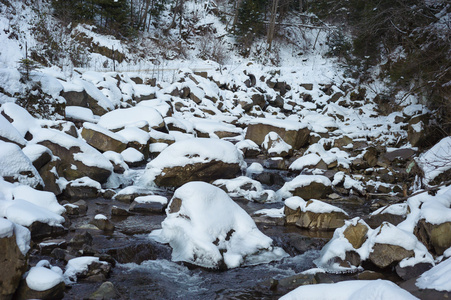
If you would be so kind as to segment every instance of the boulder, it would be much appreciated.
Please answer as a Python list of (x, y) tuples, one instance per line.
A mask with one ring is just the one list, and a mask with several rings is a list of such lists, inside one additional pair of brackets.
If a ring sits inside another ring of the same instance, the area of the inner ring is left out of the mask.
[(44, 190), (47, 191), (51, 192), (58, 196), (62, 193), (60, 186), (56, 183), (59, 178), (58, 174), (53, 170), (57, 170), (60, 163), (59, 159), (54, 161), (51, 161), (39, 169), (39, 173), (44, 183)]
[(256, 118), (250, 122), (248, 126), (245, 138), (253, 141), (260, 146), (263, 142), (267, 134), (271, 132), (275, 132), (288, 144), (295, 150), (299, 149), (307, 143), (309, 139), (310, 132), (308, 125), (293, 121), (284, 120), (278, 119)]
[(106, 231), (112, 231), (116, 228), (115, 227), (107, 217), (101, 214), (97, 214), (91, 221), (90, 223), (95, 226), (101, 230)]
[(430, 142), (428, 133), (425, 127), (429, 125), (430, 115), (428, 114), (422, 114), (424, 115), (419, 115), (412, 117), (408, 124), (408, 128), (407, 133), (408, 134), (407, 139), (410, 143), (412, 147), (424, 147)]
[(428, 249), (432, 253), (436, 255), (443, 255), (444, 251), (451, 247), (451, 222), (447, 222), (439, 224), (432, 224), (428, 223), (425, 219), (421, 219), (417, 224), (415, 228), (414, 233), (417, 237)]
[(108, 281), (103, 283), (102, 283), (100, 287), (86, 299), (91, 300), (95, 300), (110, 299), (114, 299), (118, 297), (119, 295), (116, 289), (112, 283)]
[(83, 125), (83, 128), (81, 132), (81, 135), (86, 142), (93, 147), (102, 152), (109, 151), (113, 151), (119, 153), (126, 149), (127, 143), (121, 136), (101, 127), (94, 124), (85, 122)]
[(376, 243), (373, 247), (371, 252), (369, 256), (369, 260), (376, 266), (382, 269), (396, 264), (402, 260), (406, 258), (412, 257), (415, 255), (413, 250), (407, 250), (401, 246), (388, 244)]
[(93, 180), (88, 177), (84, 177), (72, 181), (67, 184), (64, 191), (64, 196), (70, 199), (83, 199), (95, 198), (99, 196), (101, 187), (100, 183)]
[(40, 129), (35, 135), (33, 141), (50, 149), (54, 155), (60, 158), (60, 163), (56, 165), (58, 175), (65, 177), (68, 180), (72, 180), (84, 177), (86, 176), (100, 183), (104, 183), (112, 173), (113, 167), (111, 163), (99, 152), (97, 150), (81, 140), (52, 129)]
[(19, 284), (22, 276), (27, 268), (27, 260), (26, 258), (19, 248), (16, 241), (16, 236), (14, 233), (14, 223), (2, 218), (0, 221), (1, 234), (0, 235), (0, 258), (1, 256), (0, 265), (0, 299), (11, 299)]
[(28, 145), (24, 148), (22, 149), (24, 153), (31, 161), (36, 170), (40, 171), (40, 169), (52, 160), (53, 156), (52, 152), (47, 148), (41, 145), (33, 144), (32, 145)]
[(274, 132), (270, 132), (265, 138), (262, 144), (263, 149), (269, 156), (274, 157), (274, 156), (281, 157), (290, 156), (292, 153), (292, 147), (285, 142), (278, 134)]
[(41, 299), (45, 300), (62, 299), (64, 296), (65, 288), (65, 284), (62, 275), (55, 272), (50, 269), (43, 267), (33, 267), (29, 272), (25, 280), (22, 280), (20, 286), (15, 295), (15, 299), (21, 300), (32, 299)]
[(298, 196), (306, 200), (313, 199), (318, 199), (325, 198), (327, 194), (332, 193), (331, 182), (327, 177), (320, 175), (299, 175), (289, 182), (286, 182), (282, 188), (278, 192), (283, 197), (287, 198), (293, 196)]
[(135, 198), (135, 199), (131, 204), (129, 208), (130, 213), (131, 212), (138, 213), (162, 213), (166, 207), (168, 202), (167, 198), (166, 198), (162, 196), (155, 195), (151, 195), (153, 196), (147, 196)]
[(98, 125), (110, 130), (116, 132), (123, 129), (128, 126), (134, 126), (140, 128), (146, 128), (147, 126), (147, 131), (151, 129), (166, 131), (165, 123), (161, 114), (154, 108), (142, 105), (139, 105), (134, 107), (122, 109), (117, 109), (106, 114), (102, 116), (99, 120)]
[(52, 237), (59, 236), (67, 232), (67, 228), (66, 230), (63, 226), (54, 225), (54, 226), (42, 222), (36, 221), (29, 226), (30, 233), (33, 240), (40, 239), (47, 237)]
[(195, 138), (176, 142), (165, 149), (153, 160), (147, 165), (147, 169), (142, 178), (145, 184), (149, 184), (153, 182), (159, 186), (180, 186), (191, 181), (201, 181), (210, 182), (221, 178), (225, 179), (235, 177), (245, 165), (242, 156), (236, 147), (229, 142), (222, 140)]
[(430, 263), (418, 263), (412, 266), (401, 267), (399, 263), (395, 268), (396, 274), (400, 277), (405, 281), (419, 276), (433, 267), (434, 266)]

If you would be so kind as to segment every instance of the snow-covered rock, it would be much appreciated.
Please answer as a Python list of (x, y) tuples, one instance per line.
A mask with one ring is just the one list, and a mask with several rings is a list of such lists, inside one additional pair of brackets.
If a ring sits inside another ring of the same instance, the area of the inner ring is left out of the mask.
[(173, 249), (172, 260), (177, 261), (184, 261), (207, 268), (234, 268), (244, 264), (255, 264), (282, 258), (286, 255), (283, 250), (272, 246), (272, 240), (259, 231), (251, 217), (233, 201), (229, 197), (224, 191), (207, 183), (201, 182), (190, 182), (176, 190), (167, 210), (167, 217), (162, 223), (162, 229), (151, 233), (152, 236), (160, 241), (169, 243)]
[(319, 199), (323, 198), (328, 194), (332, 192), (331, 181), (327, 177), (320, 175), (299, 175), (290, 181), (285, 183), (281, 189), (277, 193), (283, 198), (288, 198), (294, 196), (298, 196), (306, 200), (313, 199)]
[(141, 128), (154, 129), (165, 129), (165, 124), (163, 118), (159, 112), (153, 108), (144, 105), (140, 105), (135, 107), (123, 109), (117, 109), (106, 114), (102, 116), (99, 120), (98, 125), (103, 127), (112, 131), (117, 131), (122, 129), (128, 126), (133, 126)]
[(179, 141), (167, 147), (153, 160), (147, 165), (145, 174), (141, 177), (141, 182), (148, 185), (154, 183), (159, 186), (180, 186), (187, 182), (199, 180), (209, 182), (221, 178), (231, 178), (240, 172), (241, 169), (245, 167), (245, 163), (241, 154), (238, 150), (232, 143), (222, 140), (199, 138), (192, 138)]

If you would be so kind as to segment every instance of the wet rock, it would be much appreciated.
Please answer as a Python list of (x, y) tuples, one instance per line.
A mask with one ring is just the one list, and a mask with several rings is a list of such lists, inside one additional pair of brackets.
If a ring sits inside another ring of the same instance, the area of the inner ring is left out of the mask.
[(376, 266), (382, 269), (395, 264), (406, 258), (413, 257), (415, 253), (411, 250), (407, 250), (400, 246), (388, 244), (384, 244), (376, 243), (373, 247), (372, 251), (369, 256), (369, 260)]
[(275, 158), (271, 158), (264, 161), (264, 167), (268, 169), (283, 170), (288, 170), (288, 168), (290, 164), (288, 161), (280, 157), (273, 157)]
[(34, 221), (29, 227), (29, 229), (31, 233), (32, 240), (40, 239), (42, 238), (59, 236), (67, 232), (67, 229), (60, 225), (60, 226), (54, 225), (56, 226), (52, 226), (46, 223), (38, 222), (40, 221)]
[(0, 265), (0, 298), (5, 299), (10, 299), (16, 290), (19, 285), (21, 277), (27, 268), (27, 261), (25, 257), (21, 252), (16, 242), (16, 238), (11, 229), (11, 236), (4, 236), (0, 238), (0, 258), (1, 256)]
[(357, 279), (360, 280), (370, 280), (385, 279), (385, 276), (381, 273), (369, 270), (365, 270), (357, 275)]
[(113, 206), (111, 209), (111, 215), (114, 216), (127, 216), (131, 215), (131, 213), (125, 209), (117, 207), (118, 206)]
[(414, 230), (414, 233), (417, 237), (428, 249), (432, 253), (436, 255), (442, 255), (445, 250), (451, 247), (451, 222), (447, 222), (436, 225), (428, 223), (425, 219), (421, 219), (417, 224)]
[(75, 234), (73, 238), (69, 241), (68, 245), (75, 248), (80, 248), (84, 245), (92, 245), (93, 238), (91, 234), (89, 232), (85, 231), (86, 232)]
[(360, 255), (355, 251), (346, 251), (344, 260), (338, 257), (335, 257), (335, 262), (337, 262), (340, 266), (345, 268), (356, 267), (360, 265), (361, 261)]
[[(273, 123), (265, 121), (265, 119), (260, 119), (256, 118), (248, 126), (245, 138), (253, 141), (260, 146), (263, 142), (267, 134), (271, 132), (275, 132), (288, 144), (293, 147), (294, 151), (298, 149), (305, 145), (308, 141), (310, 133), (308, 127), (300, 123), (295, 126), (290, 122), (288, 122), (291, 126), (285, 124), (285, 121), (277, 120), (281, 122)], [(293, 129), (286, 129), (288, 128), (295, 128)]]
[(79, 207), (79, 211), (82, 215), (86, 214), (88, 207), (86, 201), (82, 200), (79, 200), (71, 204), (75, 205)]
[(76, 216), (80, 215), (80, 209), (77, 205), (71, 204), (65, 204), (64, 207), (66, 210), (66, 214), (70, 216)]
[(86, 142), (98, 150), (102, 152), (109, 151), (113, 151), (119, 153), (126, 149), (126, 143), (121, 136), (101, 127), (94, 124), (88, 123), (84, 123), (81, 135)]
[(59, 248), (66, 248), (67, 246), (66, 240), (62, 239), (49, 239), (51, 240), (46, 240), (40, 243), (39, 244), (40, 255), (47, 255), (51, 253), (54, 249)]
[(314, 274), (298, 274), (292, 276), (279, 279), (274, 279), (274, 278), (264, 282), (263, 285), (267, 287), (272, 290), (283, 291), (289, 291), (294, 289), (300, 286), (305, 285), (316, 284), (317, 282)]
[(89, 223), (95, 226), (101, 230), (106, 231), (112, 231), (116, 228), (115, 227), (107, 217), (99, 214), (100, 215), (96, 215), (93, 220)]
[(166, 259), (170, 259), (170, 248), (165, 247), (159, 244), (150, 242), (145, 242), (143, 243), (129, 244), (123, 247), (113, 249), (109, 249), (107, 253), (113, 257), (118, 263), (135, 263), (139, 264), (147, 260), (153, 260), (165, 258)]
[(368, 227), (363, 224), (359, 222), (355, 225), (351, 225), (346, 228), (343, 233), (344, 237), (350, 242), (354, 249), (356, 249), (360, 248), (367, 239), (367, 237)]
[(263, 184), (268, 185), (282, 185), (286, 182), (285, 181), (282, 176), (278, 173), (266, 172), (264, 172), (260, 174), (253, 175), (253, 178)]
[(102, 283), (100, 287), (92, 294), (86, 299), (93, 300), (114, 299), (118, 298), (119, 295), (112, 282), (107, 281), (107, 282)]
[(411, 266), (401, 267), (399, 263), (395, 268), (396, 274), (404, 280), (408, 280), (419, 276), (425, 272), (433, 267), (432, 264), (428, 263), (418, 263), (417, 265)]

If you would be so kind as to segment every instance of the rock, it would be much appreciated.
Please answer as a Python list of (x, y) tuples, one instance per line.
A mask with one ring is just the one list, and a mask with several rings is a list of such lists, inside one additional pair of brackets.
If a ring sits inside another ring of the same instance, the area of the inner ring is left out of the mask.
[(89, 223), (95, 226), (101, 230), (106, 231), (114, 231), (115, 227), (106, 216), (99, 214), (94, 217), (94, 219)]
[(177, 187), (191, 181), (200, 181), (211, 182), (217, 179), (225, 179), (232, 178), (239, 174), (244, 163), (242, 156), (232, 143), (222, 140), (197, 138), (179, 141), (169, 146), (165, 149), (153, 160), (148, 164), (146, 172), (142, 178), (145, 183), (148, 180), (153, 182), (159, 186), (170, 186)]
[(355, 251), (346, 251), (344, 260), (338, 257), (335, 257), (334, 259), (337, 264), (338, 262), (341, 267), (346, 268), (356, 267), (360, 265), (361, 261), (360, 255)]
[(166, 198), (162, 196), (143, 196), (145, 197), (141, 197), (135, 198), (135, 199), (131, 204), (129, 208), (130, 213), (131, 212), (138, 213), (160, 213), (164, 212), (168, 202), (167, 198)]
[(18, 300), (35, 299), (50, 300), (63, 299), (66, 286), (64, 282), (59, 283), (53, 287), (47, 290), (41, 291), (37, 291), (32, 289), (27, 286), (26, 280), (22, 280), (20, 286), (15, 295), (14, 298)]
[(112, 283), (108, 281), (103, 283), (102, 283), (100, 287), (92, 294), (86, 299), (93, 300), (114, 299), (118, 297), (118, 293), (116, 289)]
[(363, 156), (363, 158), (367, 163), (369, 167), (374, 167), (377, 165), (379, 153), (377, 149), (374, 147), (369, 147), (366, 151)]
[(341, 227), (345, 224), (344, 221), (348, 219), (347, 215), (341, 212), (320, 213), (316, 213), (308, 211), (306, 212), (300, 212), (300, 218), (295, 222), (296, 226), (312, 230), (334, 230), (337, 228)]
[(92, 180), (88, 177), (84, 177), (77, 180), (71, 181), (65, 188), (64, 192), (64, 196), (70, 199), (76, 199), (85, 198), (83, 199), (95, 198), (99, 196), (101, 187), (99, 183)]
[(267, 119), (257, 118), (252, 120), (248, 126), (245, 138), (253, 141), (260, 146), (263, 142), (267, 134), (271, 132), (275, 132), (288, 144), (295, 150), (299, 149), (307, 143), (309, 139), (310, 131), (307, 125), (296, 122), (282, 120), (276, 119)]
[(304, 89), (309, 91), (313, 90), (313, 84), (309, 83), (304, 83), (299, 85), (304, 88)]
[(125, 245), (122, 247), (111, 249), (109, 249), (107, 253), (113, 257), (117, 262), (123, 264), (128, 263), (132, 263), (141, 264), (143, 261), (160, 259), (162, 258), (166, 259), (170, 259), (171, 256), (169, 248), (160, 244), (151, 242), (146, 242), (142, 243), (134, 243)]
[[(0, 265), (0, 299), (11, 299), (19, 284), (22, 276), (25, 272), (27, 268), (27, 259), (22, 253), (17, 245), (15, 236), (13, 232), (13, 227), (11, 227), (10, 236), (6, 235), (0, 237), (0, 258), (1, 256)], [(2, 218), (3, 222), (10, 222)]]
[(428, 135), (425, 126), (429, 125), (430, 115), (428, 114), (422, 114), (424, 115), (419, 115), (412, 117), (408, 124), (408, 128), (407, 132), (408, 134), (407, 138), (410, 143), (412, 147), (423, 147), (427, 145), (429, 141)]
[(49, 239), (39, 243), (39, 248), (41, 256), (42, 255), (47, 255), (51, 253), (55, 248), (64, 248), (64, 250), (67, 246), (66, 240), (62, 239)]
[(62, 193), (60, 186), (56, 183), (59, 178), (58, 174), (55, 171), (59, 165), (59, 161), (51, 161), (39, 169), (39, 173), (44, 183), (44, 190), (47, 191), (51, 192), (58, 196)]
[(395, 245), (387, 244), (376, 243), (373, 247), (372, 251), (369, 256), (369, 260), (376, 266), (382, 269), (395, 264), (406, 258), (413, 257), (415, 252), (411, 250), (407, 250), (400, 246)]
[(131, 215), (131, 213), (125, 209), (117, 207), (118, 206), (113, 206), (111, 209), (111, 215), (114, 216), (127, 216)]
[(262, 108), (263, 110), (266, 106), (266, 103), (265, 96), (261, 94), (256, 93), (251, 96), (251, 100), (252, 100), (254, 106), (256, 105)]
[(373, 214), (365, 218), (365, 222), (373, 229), (374, 229), (380, 226), (383, 222), (387, 222), (393, 224), (393, 225), (397, 225), (403, 221), (405, 220), (406, 216), (402, 215), (396, 215), (388, 213), (384, 213), (380, 214)]
[(419, 276), (425, 272), (433, 267), (433, 265), (429, 263), (418, 263), (413, 266), (411, 266), (401, 267), (399, 263), (395, 268), (396, 272), (396, 274), (401, 278), (406, 281), (408, 280)]
[(130, 187), (128, 187), (118, 192), (113, 198), (115, 200), (126, 203), (131, 203), (135, 198), (143, 196), (153, 195), (153, 192), (149, 190), (140, 188)]
[(68, 245), (72, 247), (79, 248), (80, 248), (84, 245), (92, 245), (93, 238), (91, 234), (89, 232), (85, 231), (86, 232), (75, 234), (73, 238), (69, 241)]
[(28, 158), (29, 157), (32, 162), (33, 166), (39, 171), (44, 166), (51, 161), (53, 156), (51, 150), (41, 145), (32, 144), (27, 146), (22, 150), (25, 154)]
[(52, 226), (46, 223), (38, 222), (40, 221), (34, 221), (29, 227), (29, 229), (31, 233), (32, 240), (40, 239), (42, 238), (59, 236), (67, 232), (67, 228), (66, 230), (63, 226)]
[(432, 253), (436, 255), (443, 255), (444, 251), (451, 247), (451, 222), (447, 222), (436, 225), (427, 222), (422, 218), (417, 224), (414, 230), (414, 233), (417, 237), (428, 249)]
[(284, 141), (278, 134), (274, 132), (271, 132), (266, 135), (262, 145), (263, 150), (270, 156), (273, 157), (275, 156), (280, 157), (292, 156), (292, 147), (286, 143)]
[(350, 242), (354, 249), (356, 249), (360, 248), (367, 239), (367, 237), (368, 227), (363, 224), (359, 222), (355, 225), (351, 225), (346, 228), (343, 233), (344, 237)]
[(121, 136), (101, 127), (94, 124), (85, 122), (81, 131), (81, 135), (86, 142), (93, 147), (102, 152), (109, 151), (113, 151), (119, 153), (126, 149), (127, 143)]
[(330, 181), (327, 177), (319, 175), (299, 175), (291, 181), (284, 184), (284, 185), (280, 191), (285, 196), (299, 196), (305, 200), (314, 199), (321, 199), (326, 197), (326, 195), (332, 193)]
[[(56, 165), (58, 174), (64, 177), (68, 180), (72, 180), (84, 177), (86, 176), (100, 183), (104, 183), (112, 173), (113, 167), (111, 163), (99, 152), (82, 141), (65, 134), (49, 129), (42, 129), (39, 136), (35, 141), (39, 144), (43, 145), (50, 149), (54, 155), (59, 157), (61, 161)], [(89, 157), (89, 160), (81, 159), (79, 158), (86, 158)]]
[(292, 290), (298, 287), (303, 285), (307, 285), (316, 284), (317, 280), (315, 279), (315, 275), (311, 274), (299, 274), (295, 275), (278, 279), (271, 279), (264, 282), (262, 284), (271, 290), (276, 290), (279, 292), (287, 292)]
[(369, 270), (365, 270), (357, 275), (357, 279), (360, 280), (370, 280), (385, 279), (385, 276), (381, 273)]

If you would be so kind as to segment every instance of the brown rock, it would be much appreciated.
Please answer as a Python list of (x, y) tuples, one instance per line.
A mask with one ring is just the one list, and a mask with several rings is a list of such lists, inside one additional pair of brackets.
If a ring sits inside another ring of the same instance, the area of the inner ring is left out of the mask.
[(361, 223), (357, 223), (356, 225), (351, 225), (347, 227), (343, 233), (345, 238), (350, 242), (355, 249), (356, 249), (360, 248), (367, 238), (368, 227)]
[(410, 250), (406, 250), (406, 249), (400, 246), (388, 244), (384, 244), (376, 243), (373, 247), (372, 251), (370, 254), (369, 259), (373, 264), (382, 269), (392, 265), (399, 262), (405, 258), (412, 257), (414, 256), (414, 251)]
[(310, 211), (304, 212), (301, 211), (299, 219), (296, 222), (296, 226), (312, 230), (334, 230), (344, 225), (344, 221), (349, 218), (345, 214), (341, 212), (320, 213), (308, 212)]
[(177, 187), (191, 181), (200, 181), (211, 182), (217, 179), (227, 179), (235, 177), (240, 172), (240, 168), (239, 164), (226, 163), (224, 162), (215, 160), (205, 163), (188, 164), (184, 166), (166, 167), (162, 171), (155, 179), (155, 183), (159, 186), (166, 186)]
[(64, 293), (66, 286), (64, 282), (61, 282), (52, 288), (48, 290), (42, 291), (36, 291), (29, 288), (25, 280), (22, 280), (19, 289), (15, 295), (15, 299), (20, 300), (32, 299), (53, 300), (61, 299), (64, 297)]
[(245, 138), (253, 141), (260, 146), (263, 142), (267, 134), (272, 131), (276, 132), (285, 142), (292, 146), (294, 150), (299, 149), (307, 143), (309, 139), (310, 131), (307, 127), (299, 130), (286, 130), (285, 128), (272, 125), (258, 123), (256, 124), (251, 124), (248, 126)]
[(446, 222), (441, 224), (435, 225), (429, 223), (422, 219), (417, 223), (417, 226), (415, 228), (414, 233), (417, 237), (428, 249), (432, 253), (436, 255), (442, 255), (445, 250), (451, 247), (451, 222)]
[(14, 233), (12, 236), (0, 238), (0, 284), (0, 299), (11, 299), (14, 293), (19, 285), (21, 278), (27, 268), (27, 260), (23, 254), (22, 254), (17, 245)]
[(108, 135), (103, 133), (99, 131), (89, 128), (83, 127), (81, 135), (86, 142), (98, 150), (102, 152), (109, 151), (113, 151), (119, 153), (125, 150), (127, 145), (121, 141), (120, 137), (116, 138), (113, 136), (115, 135), (112, 131), (110, 135)]
[(298, 196), (304, 199), (304, 200), (315, 199), (321, 199), (326, 197), (326, 195), (332, 193), (332, 188), (329, 186), (325, 185), (322, 183), (312, 181), (309, 185), (305, 186), (297, 187), (294, 191), (290, 191), (293, 195), (294, 196)]

